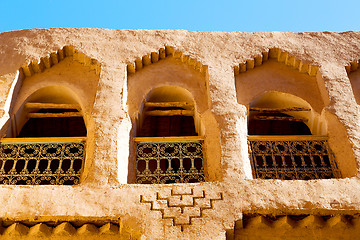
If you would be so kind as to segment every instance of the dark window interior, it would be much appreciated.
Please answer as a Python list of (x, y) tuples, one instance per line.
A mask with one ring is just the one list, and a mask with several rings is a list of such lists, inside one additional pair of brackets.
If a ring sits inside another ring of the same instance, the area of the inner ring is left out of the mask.
[[(300, 121), (278, 120), (259, 120), (253, 119), (249, 121), (248, 132), (249, 135), (311, 135), (311, 131), (305, 123)], [(286, 117), (290, 117), (292, 116), (282, 113), (260, 113), (257, 115), (264, 116)]]
[[(144, 120), (139, 132), (138, 137), (156, 137), (177, 136), (196, 136), (197, 134), (195, 129), (194, 120), (192, 116), (184, 116), (179, 115), (175, 116), (145, 116)], [(154, 108), (150, 110), (184, 110), (183, 108), (175, 107), (169, 107), (167, 108)]]
[[(30, 118), (25, 124), (17, 137), (67, 137), (86, 136), (87, 132), (86, 127), (84, 121), (82, 117), (48, 117), (44, 118)], [(78, 111), (75, 109), (42, 109), (37, 113), (55, 113), (74, 112)]]

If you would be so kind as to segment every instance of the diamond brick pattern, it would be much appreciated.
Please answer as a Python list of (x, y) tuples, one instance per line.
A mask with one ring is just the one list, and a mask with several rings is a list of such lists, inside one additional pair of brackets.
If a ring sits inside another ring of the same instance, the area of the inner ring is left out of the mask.
[(150, 210), (162, 212), (162, 219), (168, 219), (172, 220), (173, 226), (180, 226), (181, 231), (184, 231), (184, 226), (188, 226), (192, 225), (192, 219), (197, 218), (203, 218), (203, 210), (209, 210), (214, 208), (214, 202), (216, 201), (223, 200), (223, 194), (218, 192), (218, 196), (214, 198), (208, 196), (204, 190), (199, 193), (194, 193), (194, 188), (189, 192), (185, 192), (179, 193), (172, 190), (169, 196), (161, 196), (157, 191), (155, 200), (146, 200), (152, 198), (140, 195), (140, 203), (146, 203), (150, 204)]

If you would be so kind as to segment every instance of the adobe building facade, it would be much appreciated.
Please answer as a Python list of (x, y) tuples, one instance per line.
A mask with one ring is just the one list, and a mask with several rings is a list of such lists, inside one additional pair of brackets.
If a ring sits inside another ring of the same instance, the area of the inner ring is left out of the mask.
[(255, 33), (190, 32), (182, 30), (153, 30), (59, 29), (32, 29), (0, 33), (0, 202), (0, 239), (253, 239), (357, 239), (360, 233), (360, 69), (360, 32), (332, 33), (281, 33), (277, 32)]

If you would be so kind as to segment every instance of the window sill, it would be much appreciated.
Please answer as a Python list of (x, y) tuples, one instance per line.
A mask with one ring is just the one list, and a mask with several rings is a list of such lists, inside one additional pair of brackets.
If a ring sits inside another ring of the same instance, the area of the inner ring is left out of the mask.
[(134, 140), (136, 142), (158, 142), (175, 141), (204, 141), (205, 137), (203, 136), (172, 136), (170, 137), (135, 137)]
[(58, 143), (65, 142), (84, 142), (86, 141), (86, 137), (32, 137), (30, 138), (4, 138), (0, 139), (0, 143), (5, 143), (3, 144), (10, 143), (26, 143), (39, 142), (37, 143), (44, 142), (48, 143), (50, 142), (54, 142)]

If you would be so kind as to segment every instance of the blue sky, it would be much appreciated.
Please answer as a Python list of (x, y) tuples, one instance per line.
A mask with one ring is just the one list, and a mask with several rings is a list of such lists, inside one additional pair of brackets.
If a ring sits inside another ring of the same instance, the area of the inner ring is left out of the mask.
[(195, 31), (238, 31), (247, 32), (280, 31), (306, 32), (313, 31), (335, 31), (340, 32), (352, 30), (360, 30), (360, 0), (317, 0), (257, 0), (219, 1), (211, 0), (206, 1), (188, 0), (162, 0), (146, 1), (86, 0), (61, 0), (14, 0), (3, 0), (0, 5), (2, 9), (0, 16), (0, 32), (31, 28), (72, 27), (80, 28), (84, 27), (97, 28), (124, 29), (183, 29)]

